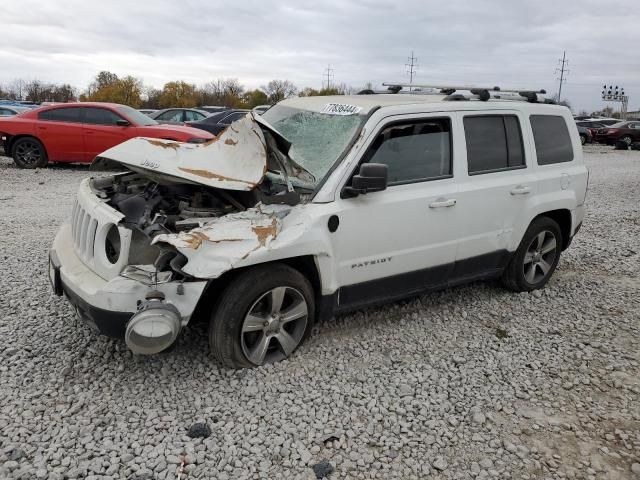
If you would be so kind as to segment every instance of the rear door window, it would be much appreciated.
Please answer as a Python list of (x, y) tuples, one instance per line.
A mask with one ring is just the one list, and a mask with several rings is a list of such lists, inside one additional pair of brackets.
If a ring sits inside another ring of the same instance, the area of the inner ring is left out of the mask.
[(538, 165), (547, 165), (568, 162), (572, 161), (574, 157), (572, 142), (564, 117), (555, 115), (531, 115), (530, 118), (536, 149)]
[(224, 124), (229, 124), (247, 115), (247, 112), (237, 112), (231, 114), (227, 116), (222, 120), (221, 119), (219, 123)]
[(514, 115), (484, 115), (480, 116), (465, 116), (463, 121), (467, 148), (468, 174), (480, 174), (506, 170), (516, 168), (522, 168), (526, 166), (521, 130), (518, 118)]
[(67, 107), (65, 108), (52, 109), (43, 111), (38, 114), (38, 120), (63, 122), (82, 123), (82, 108), (78, 107)]

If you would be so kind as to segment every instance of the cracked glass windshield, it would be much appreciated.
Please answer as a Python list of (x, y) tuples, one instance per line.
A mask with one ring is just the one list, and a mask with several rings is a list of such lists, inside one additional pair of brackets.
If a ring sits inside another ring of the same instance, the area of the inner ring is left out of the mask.
[[(337, 159), (341, 156), (359, 130), (366, 118), (364, 115), (337, 115), (279, 105), (275, 105), (261, 116), (293, 144), (288, 154), (292, 159), (313, 174), (316, 180), (315, 185), (302, 185), (314, 187), (319, 184)], [(296, 179), (292, 179), (293, 184), (297, 183)]]

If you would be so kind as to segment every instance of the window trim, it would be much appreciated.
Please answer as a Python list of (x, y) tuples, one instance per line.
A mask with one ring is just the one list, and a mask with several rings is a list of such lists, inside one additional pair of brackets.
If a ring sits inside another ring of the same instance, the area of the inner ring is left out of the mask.
[[(463, 114), (462, 119), (462, 128), (464, 132), (466, 159), (467, 175), (472, 176), (518, 170), (526, 169), (528, 167), (527, 162), (528, 158), (525, 146), (521, 119), (516, 112), (510, 112), (508, 113), (497, 113)], [(493, 169), (480, 170), (472, 172), (469, 169), (469, 151), (467, 141), (467, 133), (465, 128), (464, 121), (467, 118), (477, 118), (479, 117), (501, 117), (503, 121), (503, 127), (507, 157), (507, 164), (509, 161), (509, 147), (507, 139), (507, 132), (504, 117), (515, 117), (518, 123), (520, 140), (520, 144), (522, 148), (523, 165), (502, 167)]]
[(414, 125), (420, 123), (425, 123), (431, 120), (448, 120), (450, 128), (449, 142), (450, 158), (449, 160), (450, 174), (433, 177), (428, 177), (417, 179), (392, 182), (388, 182), (387, 188), (398, 186), (429, 182), (439, 180), (449, 179), (454, 177), (454, 144), (453, 140), (454, 124), (454, 117), (445, 115), (436, 115), (427, 117), (394, 120), (381, 126), (373, 136), (371, 142), (361, 156), (355, 167), (345, 183), (341, 190), (350, 185), (354, 176), (358, 173), (361, 165), (369, 162), (364, 162), (364, 160), (372, 149), (373, 144), (381, 133), (388, 128), (400, 125)]

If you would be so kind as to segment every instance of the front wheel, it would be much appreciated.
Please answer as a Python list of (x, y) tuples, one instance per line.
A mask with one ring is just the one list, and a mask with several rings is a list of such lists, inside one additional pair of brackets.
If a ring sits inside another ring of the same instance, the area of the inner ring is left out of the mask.
[(558, 223), (548, 217), (539, 217), (532, 222), (526, 232), (518, 248), (513, 256), (502, 277), (503, 284), (509, 289), (520, 292), (530, 291), (544, 287), (552, 275), (559, 261), (562, 243), (562, 236)]
[(581, 144), (584, 145), (587, 143), (587, 139), (586, 135), (581, 134), (580, 136)]
[(258, 366), (283, 360), (291, 355), (309, 333), (313, 324), (315, 309), (313, 290), (308, 280), (298, 271), (283, 264), (271, 264), (250, 269), (242, 273), (232, 281), (223, 293), (211, 318), (209, 328), (209, 343), (213, 354), (224, 366), (232, 368), (244, 368)]
[(42, 167), (47, 164), (47, 158), (45, 149), (40, 141), (32, 137), (25, 137), (17, 140), (12, 148), (14, 162), (19, 168), (32, 169)]
[(621, 139), (622, 143), (623, 142), (628, 146), (630, 146), (632, 142), (632, 140), (631, 136), (627, 135), (623, 136)]

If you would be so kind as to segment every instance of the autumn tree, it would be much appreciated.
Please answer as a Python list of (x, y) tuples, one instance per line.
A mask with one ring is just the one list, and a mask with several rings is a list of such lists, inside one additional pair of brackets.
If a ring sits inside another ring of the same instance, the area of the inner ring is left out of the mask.
[(189, 108), (197, 106), (198, 102), (196, 95), (196, 87), (183, 81), (173, 81), (165, 84), (163, 88), (159, 101), (160, 108), (179, 107), (185, 107)]
[(267, 85), (262, 87), (262, 89), (266, 94), (269, 100), (269, 103), (273, 104), (297, 94), (298, 89), (293, 83), (288, 80), (272, 80)]
[(127, 76), (119, 79), (117, 75), (104, 71), (99, 73), (91, 84), (86, 95), (81, 98), (82, 100), (98, 102), (106, 102), (122, 104), (130, 106), (134, 108), (139, 108), (142, 103), (142, 97), (143, 85), (141, 80), (132, 76)]

